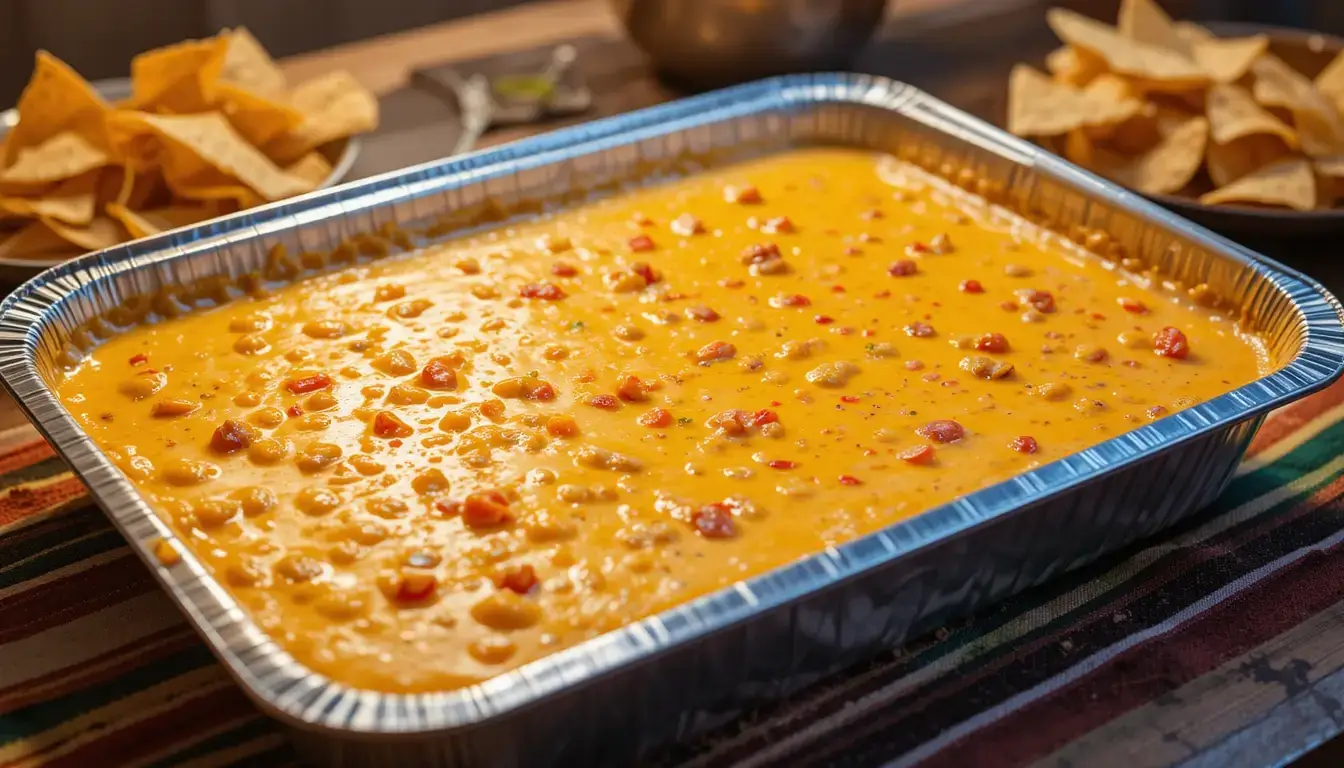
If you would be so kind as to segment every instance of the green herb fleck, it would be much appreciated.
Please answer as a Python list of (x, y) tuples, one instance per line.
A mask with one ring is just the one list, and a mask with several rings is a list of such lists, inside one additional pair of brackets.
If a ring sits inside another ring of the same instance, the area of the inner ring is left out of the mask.
[(691, 424), (693, 421), (693, 419), (689, 417), (680, 417), (676, 420), (678, 424), (683, 426)]
[(569, 328), (574, 331), (581, 330), (585, 327), (585, 323), (582, 321), (575, 321), (570, 324)]

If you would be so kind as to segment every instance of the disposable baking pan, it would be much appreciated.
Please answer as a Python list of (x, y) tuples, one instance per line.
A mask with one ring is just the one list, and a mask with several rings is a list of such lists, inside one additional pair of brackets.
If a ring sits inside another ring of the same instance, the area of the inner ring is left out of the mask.
[[(899, 82), (859, 75), (807, 75), (763, 81), (600, 121), (488, 151), (422, 166), (233, 216), (190, 230), (95, 253), (41, 274), (0, 304), (0, 378), (79, 476), (232, 674), (263, 710), (286, 725), (306, 758), (331, 765), (627, 765), (648, 757), (663, 743), (696, 735), (755, 704), (786, 694), (904, 641), (911, 634), (1032, 585), (1171, 524), (1216, 498), (1267, 411), (1328, 385), (1344, 367), (1340, 304), (1315, 282), (1233, 244)], [(1251, 384), (839, 547), (834, 547), (465, 689), (416, 696), (351, 689), (305, 669), (267, 637), (192, 556), (168, 569), (146, 554), (153, 539), (174, 535), (68, 415), (51, 390), (72, 343), (88, 343), (89, 321), (129, 298), (212, 277), (238, 277), (261, 269), (276, 244), (295, 252), (320, 250), (390, 223), (420, 225), (466, 209), (572, 199), (575, 193), (619, 182), (653, 178), (687, 155), (720, 163), (801, 145), (849, 145), (889, 152), (960, 180), (998, 189), (1000, 202), (1067, 231), (1080, 227), (1106, 230), (1127, 252), (1186, 286), (1208, 283), (1244, 324), (1264, 337), (1275, 371)]]

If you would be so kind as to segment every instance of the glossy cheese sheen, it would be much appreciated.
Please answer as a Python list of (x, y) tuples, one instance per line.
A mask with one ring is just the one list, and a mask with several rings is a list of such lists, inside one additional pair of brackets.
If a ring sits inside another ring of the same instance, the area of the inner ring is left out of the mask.
[[(1253, 380), (1266, 368), (1259, 345), (1179, 292), (1147, 291), (1109, 264), (1036, 236), (1018, 220), (951, 199), (887, 159), (852, 150), (796, 151), (628, 193), (519, 225), (425, 248), (418, 253), (319, 277), (223, 307), (136, 328), (103, 344), (58, 386), (63, 402), (200, 559), (277, 640), (307, 666), (348, 685), (391, 691), (441, 690), (470, 684), (763, 571), (888, 525)], [(1161, 356), (1174, 348), (1179, 330), (1189, 355)]]

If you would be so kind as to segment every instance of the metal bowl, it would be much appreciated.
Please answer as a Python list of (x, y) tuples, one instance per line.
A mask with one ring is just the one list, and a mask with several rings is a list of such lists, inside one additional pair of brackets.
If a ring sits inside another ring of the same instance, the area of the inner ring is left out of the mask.
[(697, 88), (709, 88), (780, 74), (799, 72), (847, 69), (882, 22), (888, 0), (613, 0), (615, 10), (634, 42), (648, 54), (659, 73), (674, 82)]
[[(361, 143), (356, 135), (324, 144), (317, 149), (331, 165), (332, 171), (316, 188), (323, 189), (339, 183), (350, 171), (359, 153)], [(10, 259), (0, 258), (0, 286), (20, 283), (66, 259)], [(117, 78), (93, 82), (92, 86), (102, 97), (111, 102), (120, 101), (131, 97), (131, 85), (129, 79)], [(19, 118), (16, 108), (0, 111), (0, 141), (17, 125)]]

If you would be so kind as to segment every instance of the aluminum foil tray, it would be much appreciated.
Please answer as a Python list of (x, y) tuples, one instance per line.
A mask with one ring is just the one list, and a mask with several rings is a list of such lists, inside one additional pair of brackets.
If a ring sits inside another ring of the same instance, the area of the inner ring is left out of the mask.
[[(762, 81), (564, 130), (504, 147), (401, 171), (90, 255), (40, 274), (0, 304), (0, 378), (73, 469), (240, 684), (263, 710), (286, 725), (306, 759), (332, 765), (629, 765), (651, 756), (660, 744), (697, 735), (758, 703), (777, 698), (891, 647), (955, 614), (964, 614), (1170, 525), (1216, 498), (1267, 411), (1330, 384), (1344, 368), (1341, 304), (1312, 280), (1239, 247), (899, 82), (859, 75), (807, 75)], [(845, 545), (832, 548), (471, 687), (437, 694), (397, 695), (346, 688), (301, 666), (266, 636), (191, 555), (170, 570), (146, 554), (152, 540), (174, 535), (77, 425), (52, 393), (67, 350), (88, 321), (126, 300), (172, 286), (262, 270), (277, 243), (292, 253), (322, 250), (390, 223), (420, 226), (464, 210), (573, 199), (575, 193), (619, 182), (652, 178), (687, 155), (726, 161), (809, 144), (858, 146), (889, 152), (931, 169), (1000, 189), (1000, 202), (1060, 228), (1105, 229), (1125, 250), (1185, 285), (1208, 283), (1267, 344), (1275, 372), (1246, 386)]]

